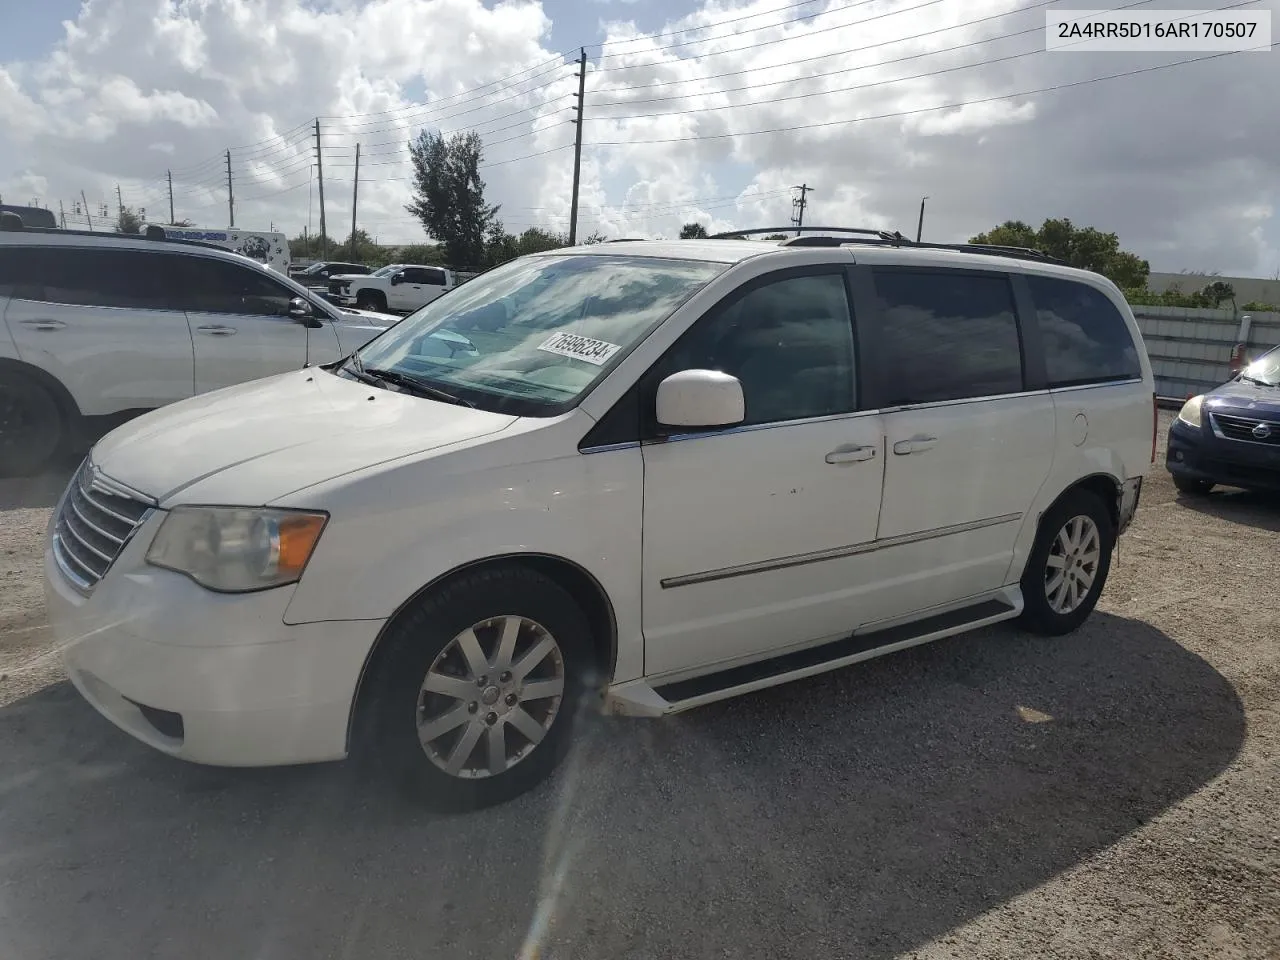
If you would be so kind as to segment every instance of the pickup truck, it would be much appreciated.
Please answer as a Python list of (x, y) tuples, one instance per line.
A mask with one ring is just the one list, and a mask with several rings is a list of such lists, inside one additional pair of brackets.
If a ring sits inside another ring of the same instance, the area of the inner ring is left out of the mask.
[(411, 312), (431, 302), (457, 285), (457, 279), (451, 270), (433, 266), (405, 264), (391, 264), (368, 275), (339, 275), (330, 277), (328, 289), (329, 299), (339, 304), (369, 311)]

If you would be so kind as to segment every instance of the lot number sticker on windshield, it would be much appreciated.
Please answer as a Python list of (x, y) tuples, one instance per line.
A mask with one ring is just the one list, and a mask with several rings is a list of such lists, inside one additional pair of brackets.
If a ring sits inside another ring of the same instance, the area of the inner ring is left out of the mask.
[(580, 360), (596, 365), (602, 365), (616, 352), (620, 349), (619, 345), (583, 336), (562, 332), (555, 334), (539, 345), (536, 349)]

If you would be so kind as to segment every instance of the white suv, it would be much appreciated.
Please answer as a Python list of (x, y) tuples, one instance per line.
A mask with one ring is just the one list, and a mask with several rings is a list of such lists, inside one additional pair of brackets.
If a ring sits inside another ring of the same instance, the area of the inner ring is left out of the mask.
[(522, 258), (479, 276), (341, 361), (173, 405), (118, 429), (95, 447), (56, 508), (45, 559), (49, 613), (74, 684), (97, 709), (136, 738), (177, 757), (218, 765), (272, 765), (371, 755), (436, 808), (480, 806), (513, 796), (546, 776), (566, 750), (575, 716), (600, 691), (607, 711), (661, 716), (1007, 619), (1051, 635), (1075, 629), (1095, 607), (1118, 535), (1130, 524), (1155, 443), (1153, 374), (1131, 311), (1110, 281), (1024, 252), (929, 248), (893, 235), (840, 245), (836, 239), (640, 241), (573, 248)]
[(0, 475), (38, 471), (63, 445), (148, 409), (231, 385), (345, 356), (396, 322), (398, 317), (342, 310), (262, 264), (212, 245), (102, 233), (25, 229), (0, 230)]

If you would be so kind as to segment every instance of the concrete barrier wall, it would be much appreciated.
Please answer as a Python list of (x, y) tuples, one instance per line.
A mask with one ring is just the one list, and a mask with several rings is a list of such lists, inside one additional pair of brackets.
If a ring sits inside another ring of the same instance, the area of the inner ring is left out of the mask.
[(1251, 359), (1280, 343), (1280, 313), (1251, 313), (1238, 315), (1229, 309), (1221, 310), (1150, 306), (1132, 306), (1152, 364), (1159, 396), (1180, 399), (1212, 389), (1230, 379), (1229, 361), (1241, 329), (1241, 316), (1252, 317), (1247, 343), (1246, 358)]

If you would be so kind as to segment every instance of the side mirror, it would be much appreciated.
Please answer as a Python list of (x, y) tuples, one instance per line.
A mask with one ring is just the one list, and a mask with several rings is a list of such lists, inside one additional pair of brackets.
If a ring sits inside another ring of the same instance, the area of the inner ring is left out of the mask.
[(728, 374), (711, 370), (692, 369), (678, 372), (667, 377), (659, 384), (656, 397), (656, 419), (661, 426), (703, 428), (730, 426), (741, 423), (745, 418), (745, 400), (740, 380)]
[(320, 323), (315, 317), (312, 306), (306, 299), (299, 297), (291, 298), (289, 303), (288, 314), (290, 318), (306, 327), (319, 327)]
[(404, 282), (404, 272), (396, 272), (390, 279), (390, 285), (397, 285)]

